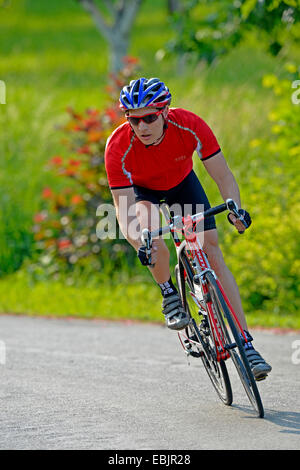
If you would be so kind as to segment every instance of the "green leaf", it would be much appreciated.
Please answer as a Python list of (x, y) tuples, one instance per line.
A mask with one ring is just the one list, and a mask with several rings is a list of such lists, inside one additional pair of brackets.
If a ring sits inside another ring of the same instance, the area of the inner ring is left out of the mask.
[(242, 4), (241, 9), (242, 17), (245, 21), (251, 13), (255, 8), (257, 3), (257, 0), (247, 0)]

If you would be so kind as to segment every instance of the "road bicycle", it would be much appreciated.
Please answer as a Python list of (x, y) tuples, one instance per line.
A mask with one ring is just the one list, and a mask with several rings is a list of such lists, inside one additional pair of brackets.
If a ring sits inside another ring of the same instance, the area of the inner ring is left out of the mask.
[[(259, 391), (248, 361), (244, 348), (247, 338), (219, 280), (210, 265), (197, 234), (197, 225), (206, 218), (228, 210), (240, 219), (236, 203), (231, 199), (227, 199), (225, 203), (194, 215), (185, 217), (171, 215), (170, 209), (165, 203), (160, 207), (168, 225), (150, 232), (147, 228), (142, 231), (142, 241), (146, 248), (146, 252), (150, 262), (152, 243), (153, 239), (170, 232), (176, 248), (177, 262), (175, 269), (175, 275), (183, 306), (189, 317), (189, 324), (185, 329), (178, 332), (178, 337), (187, 357), (200, 358), (216, 392), (223, 403), (228, 406), (232, 404), (233, 397), (231, 384), (226, 364), (227, 359), (232, 360), (251, 404), (259, 418), (263, 418), (264, 410)], [(181, 232), (182, 238), (178, 237)]]

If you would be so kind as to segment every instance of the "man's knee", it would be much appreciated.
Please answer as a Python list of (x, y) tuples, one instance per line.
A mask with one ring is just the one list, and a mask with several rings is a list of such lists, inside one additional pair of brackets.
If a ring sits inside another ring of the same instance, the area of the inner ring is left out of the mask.
[(158, 249), (159, 256), (164, 258), (167, 261), (169, 261), (170, 255), (169, 250), (166, 244), (162, 238), (158, 238), (160, 239), (154, 239), (153, 241), (153, 245), (156, 245)]
[(138, 201), (136, 204), (136, 216), (140, 223), (141, 227), (146, 227), (151, 230), (155, 230), (159, 227), (160, 223), (160, 217), (159, 206), (149, 201), (145, 200), (146, 201)]
[(116, 215), (121, 233), (120, 236), (123, 237), (137, 250), (141, 244), (140, 237), (140, 227), (139, 222), (136, 216), (136, 207), (135, 196), (133, 188), (125, 188), (127, 189), (112, 190), (112, 195), (116, 211)]

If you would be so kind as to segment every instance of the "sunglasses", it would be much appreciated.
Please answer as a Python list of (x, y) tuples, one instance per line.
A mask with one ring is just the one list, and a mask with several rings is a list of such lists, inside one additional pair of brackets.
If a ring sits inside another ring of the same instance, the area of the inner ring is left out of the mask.
[(159, 115), (162, 114), (163, 110), (163, 109), (154, 113), (148, 114), (141, 116), (126, 116), (127, 120), (134, 126), (138, 126), (141, 120), (147, 124), (150, 124), (154, 122), (158, 119)]

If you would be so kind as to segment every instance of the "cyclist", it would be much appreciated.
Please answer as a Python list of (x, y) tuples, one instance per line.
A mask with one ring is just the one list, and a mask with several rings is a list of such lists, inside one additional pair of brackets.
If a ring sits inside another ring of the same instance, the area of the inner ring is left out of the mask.
[[(151, 255), (151, 266), (141, 239), (128, 230), (132, 221), (138, 220), (141, 234), (142, 228), (155, 229), (159, 223), (159, 204), (164, 201), (182, 211), (182, 215), (187, 216), (186, 207), (189, 214), (199, 212), (199, 203), (205, 211), (210, 205), (204, 190), (193, 170), (192, 153), (196, 150), (205, 168), (217, 185), (224, 200), (231, 198), (238, 204), (240, 219), (236, 219), (231, 212), (228, 216), (229, 222), (235, 226), (238, 231), (243, 231), (251, 225), (251, 218), (248, 212), (241, 208), (239, 188), (235, 179), (226, 162), (215, 135), (205, 121), (193, 113), (182, 108), (170, 108), (171, 95), (167, 86), (157, 78), (140, 78), (132, 81), (120, 91), (120, 107), (124, 110), (127, 121), (116, 129), (109, 138), (106, 145), (105, 156), (106, 170), (120, 228), (127, 240), (136, 250), (141, 263), (148, 266), (156, 282), (160, 288), (163, 299), (162, 308), (166, 323), (170, 329), (179, 330), (185, 328), (188, 323), (188, 317), (182, 306), (181, 300), (177, 290), (171, 279), (169, 263), (169, 252), (163, 238), (154, 239)], [(245, 345), (247, 356), (256, 380), (263, 380), (272, 368), (253, 347), (245, 318), (237, 285), (225, 262), (218, 243), (218, 236), (214, 216), (204, 220), (203, 241), (202, 245), (211, 265), (220, 280), (235, 311), (249, 341)], [(122, 209), (124, 198), (128, 207), (135, 207), (135, 213)]]

